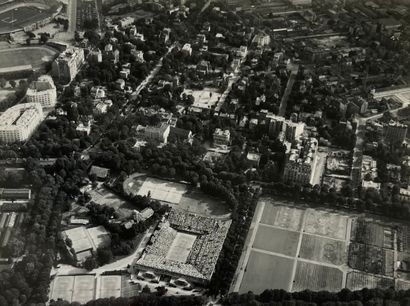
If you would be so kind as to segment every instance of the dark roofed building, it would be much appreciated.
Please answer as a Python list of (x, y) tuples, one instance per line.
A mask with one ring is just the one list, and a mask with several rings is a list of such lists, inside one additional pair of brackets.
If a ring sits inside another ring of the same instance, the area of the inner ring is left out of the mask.
[(0, 187), (0, 199), (13, 200), (30, 200), (31, 196), (31, 190), (29, 189), (1, 189)]
[(92, 166), (89, 173), (91, 175), (95, 175), (97, 179), (101, 180), (105, 180), (108, 177), (109, 173), (109, 169), (97, 166)]

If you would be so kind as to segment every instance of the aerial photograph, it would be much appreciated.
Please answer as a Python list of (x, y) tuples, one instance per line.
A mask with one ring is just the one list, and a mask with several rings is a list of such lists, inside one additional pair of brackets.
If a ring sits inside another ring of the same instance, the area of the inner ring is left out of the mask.
[(410, 306), (410, 0), (0, 0), (0, 306)]

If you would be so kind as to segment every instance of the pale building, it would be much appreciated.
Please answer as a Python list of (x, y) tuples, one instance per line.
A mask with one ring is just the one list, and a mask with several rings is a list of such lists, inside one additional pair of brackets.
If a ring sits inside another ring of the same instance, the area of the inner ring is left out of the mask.
[(92, 63), (93, 62), (101, 63), (103, 58), (103, 55), (100, 49), (96, 49), (98, 50), (92, 51), (91, 51), (89, 55), (89, 59)]
[(120, 77), (123, 79), (128, 79), (128, 78), (130, 74), (130, 69), (126, 68), (123, 68), (120, 72)]
[(400, 188), (400, 200), (403, 201), (410, 202), (410, 190), (409, 188), (405, 189), (406, 188)]
[(284, 182), (297, 184), (304, 185), (312, 184), (315, 172), (317, 161), (317, 155), (318, 143), (317, 139), (313, 138), (306, 138), (298, 142), (296, 146), (293, 147), (287, 155), (283, 178)]
[(117, 89), (124, 90), (125, 86), (125, 80), (121, 79), (119, 79), (115, 82)]
[(18, 104), (6, 110), (0, 117), (0, 142), (6, 144), (25, 141), (32, 135), (43, 119), (43, 114), (42, 107), (40, 103), (26, 103), (22, 104)]
[(166, 124), (162, 124), (159, 126), (148, 126), (143, 129), (143, 135), (146, 140), (156, 141), (162, 143), (167, 143), (169, 134), (170, 134), (170, 125)]
[(62, 82), (70, 82), (74, 79), (81, 67), (85, 60), (84, 55), (84, 50), (80, 48), (71, 47), (59, 55), (55, 60), (52, 65), (52, 74), (58, 79)]
[(289, 0), (289, 1), (292, 5), (299, 6), (311, 6), (312, 4), (312, 0)]
[(269, 135), (272, 137), (278, 138), (282, 141), (294, 142), (298, 140), (304, 132), (305, 128), (305, 124), (300, 122), (296, 123), (286, 119), (283, 117), (268, 113), (266, 116), (266, 120), (269, 125)]
[(133, 49), (132, 51), (131, 49), (131, 54), (135, 57), (138, 62), (145, 62), (144, 57), (144, 52), (140, 50)]
[(214, 131), (213, 136), (214, 146), (219, 146), (223, 147), (231, 145), (230, 144), (230, 132), (227, 128), (227, 130), (223, 130), (219, 128), (218, 128)]
[(126, 16), (128, 17), (125, 17), (119, 20), (119, 25), (123, 28), (125, 28), (132, 25), (135, 21), (136, 20), (132, 17), (130, 16)]
[(47, 75), (41, 75), (37, 81), (32, 82), (27, 90), (26, 94), (27, 102), (30, 103), (40, 103), (42, 107), (52, 107), (56, 105), (57, 99), (57, 93), (55, 85), (52, 78)]
[(263, 47), (269, 45), (271, 43), (271, 39), (269, 35), (263, 34), (256, 34), (252, 42), (256, 44), (259, 47)]
[(187, 43), (182, 47), (181, 51), (191, 56), (192, 54), (192, 49), (191, 44)]

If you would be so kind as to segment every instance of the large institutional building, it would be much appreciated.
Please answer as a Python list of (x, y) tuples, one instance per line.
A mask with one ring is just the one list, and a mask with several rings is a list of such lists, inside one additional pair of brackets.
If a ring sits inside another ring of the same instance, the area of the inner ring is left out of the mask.
[(287, 156), (284, 172), (283, 180), (286, 182), (304, 185), (312, 184), (315, 172), (317, 161), (317, 155), (318, 143), (317, 139), (313, 138), (304, 138), (293, 148), (292, 148)]
[(390, 121), (389, 123), (383, 125), (383, 129), (384, 137), (385, 141), (391, 143), (398, 143), (400, 144), (404, 142), (406, 138), (407, 134), (408, 127), (406, 124), (402, 124), (398, 122), (394, 121)]
[(58, 56), (53, 63), (52, 68), (52, 74), (62, 82), (69, 82), (73, 80), (77, 74), (85, 59), (84, 54), (84, 50), (80, 48), (70, 47)]
[(223, 130), (219, 128), (218, 128), (214, 131), (213, 136), (214, 146), (224, 147), (230, 145), (230, 132), (227, 128), (227, 130)]
[(143, 129), (143, 135), (144, 139), (152, 141), (156, 141), (160, 143), (167, 143), (169, 134), (170, 134), (170, 125), (166, 124), (167, 123), (163, 123), (158, 126), (148, 126)]
[(8, 144), (8, 143), (21, 142), (26, 140), (30, 137), (41, 122), (43, 118), (43, 114), (41, 104), (37, 103), (26, 103), (22, 104), (18, 104), (10, 108), (3, 113), (0, 117), (0, 142)]
[(282, 141), (287, 141), (292, 143), (298, 140), (303, 133), (304, 132), (305, 124), (300, 122), (296, 123), (286, 119), (283, 117), (272, 114), (267, 114), (266, 119), (269, 123), (269, 135), (272, 137), (278, 138)]
[(188, 287), (194, 284), (207, 284), (211, 279), (231, 223), (231, 221), (225, 221), (197, 215), (189, 212), (173, 209), (169, 214), (159, 225), (151, 238), (151, 242), (145, 249), (140, 259), (135, 262), (134, 266), (137, 272), (137, 278), (149, 280), (151, 281), (159, 278), (164, 275), (170, 277), (172, 283), (179, 287)]
[(32, 82), (26, 93), (27, 103), (40, 103), (43, 108), (52, 107), (56, 105), (57, 99), (57, 95), (56, 88), (53, 81), (51, 77), (47, 75), (44, 75), (39, 77), (37, 81)]

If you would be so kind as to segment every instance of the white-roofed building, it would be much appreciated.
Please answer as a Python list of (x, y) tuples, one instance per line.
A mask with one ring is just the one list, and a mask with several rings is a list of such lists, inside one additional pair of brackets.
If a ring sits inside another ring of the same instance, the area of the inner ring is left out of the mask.
[(284, 181), (288, 183), (294, 183), (302, 185), (307, 185), (312, 183), (314, 177), (317, 160), (317, 155), (318, 143), (317, 139), (313, 138), (304, 138), (293, 147), (287, 155), (283, 178)]
[(32, 82), (27, 90), (26, 94), (27, 102), (30, 103), (40, 103), (42, 107), (52, 107), (56, 105), (57, 99), (57, 93), (55, 85), (51, 77), (47, 75), (41, 75), (37, 81)]
[(84, 50), (81, 48), (71, 47), (59, 55), (55, 60), (52, 65), (52, 74), (61, 81), (68, 82), (72, 81), (75, 77), (80, 69), (85, 60), (84, 54)]
[(0, 143), (12, 143), (26, 141), (32, 135), (43, 119), (43, 113), (42, 108), (40, 103), (26, 103), (22, 104), (18, 104), (6, 110), (0, 117)]

